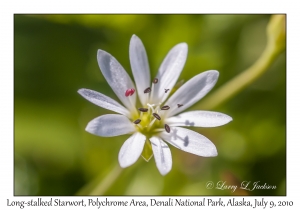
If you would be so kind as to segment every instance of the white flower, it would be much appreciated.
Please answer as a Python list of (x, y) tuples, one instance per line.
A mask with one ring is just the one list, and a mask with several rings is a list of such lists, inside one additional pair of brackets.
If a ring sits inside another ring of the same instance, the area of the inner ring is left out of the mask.
[[(123, 106), (114, 100), (100, 93), (86, 89), (81, 89), (77, 92), (91, 102), (103, 108), (116, 112), (117, 114), (109, 114), (98, 117), (89, 122), (85, 130), (98, 136), (109, 137), (127, 134), (132, 134), (124, 143), (119, 152), (119, 162), (121, 167), (127, 167), (135, 163), (141, 155), (148, 161), (151, 157), (153, 152), (158, 171), (163, 175), (167, 174), (172, 168), (172, 161), (171, 152), (168, 145), (165, 141), (179, 149), (199, 156), (210, 157), (217, 156), (217, 151), (215, 145), (208, 139), (204, 136), (194, 131), (178, 126), (207, 127), (214, 127), (223, 125), (231, 121), (231, 117), (221, 113), (206, 111), (191, 111), (176, 115), (194, 104), (207, 94), (213, 87), (218, 79), (219, 73), (215, 70), (210, 70), (202, 73), (195, 76), (183, 85), (170, 97), (168, 97), (176, 82), (182, 70), (186, 60), (188, 48), (186, 43), (181, 43), (172, 48), (161, 65), (155, 78), (151, 81), (148, 61), (145, 49), (141, 41), (137, 36), (133, 35), (130, 42), (130, 61), (133, 75), (136, 83), (136, 87), (127, 73), (114, 57), (102, 50), (98, 50), (97, 58), (99, 66), (108, 83), (123, 104)], [(136, 102), (136, 95), (138, 95), (139, 101), (139, 106)]]

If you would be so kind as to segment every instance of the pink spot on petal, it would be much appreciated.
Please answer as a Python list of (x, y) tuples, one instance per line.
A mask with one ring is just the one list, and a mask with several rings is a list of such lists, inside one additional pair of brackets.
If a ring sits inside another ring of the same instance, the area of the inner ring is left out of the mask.
[(127, 97), (133, 95), (135, 93), (135, 89), (131, 88), (129, 89), (127, 89), (125, 93), (126, 98)]

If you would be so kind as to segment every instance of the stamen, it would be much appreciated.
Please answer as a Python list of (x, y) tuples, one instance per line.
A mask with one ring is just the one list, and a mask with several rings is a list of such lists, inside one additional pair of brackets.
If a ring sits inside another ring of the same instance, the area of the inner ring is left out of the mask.
[(152, 130), (155, 132), (161, 132), (165, 131), (165, 129), (159, 128), (157, 129)]
[(150, 93), (151, 92), (151, 88), (149, 87), (145, 89), (144, 92), (145, 93)]
[(158, 114), (154, 113), (152, 114), (156, 119), (161, 120), (161, 118)]
[[(150, 108), (154, 114), (154, 111), (153, 106), (156, 104), (151, 104), (147, 103), (147, 106), (150, 107)], [(150, 113), (150, 110), (149, 111)]]
[(165, 89), (165, 93), (167, 93), (169, 90), (170, 89)]
[(156, 118), (154, 118), (151, 122), (148, 127), (148, 132), (156, 120)]
[(178, 108), (179, 108), (184, 105), (182, 104), (177, 104)]
[(126, 98), (127, 97), (133, 95), (135, 91), (135, 89), (131, 88), (129, 89), (127, 89), (125, 93)]
[(141, 120), (143, 116), (143, 112), (140, 112), (140, 118)]
[(139, 119), (136, 120), (132, 123), (137, 124), (138, 124), (142, 121)]
[(138, 108), (139, 111), (143, 112), (147, 112), (149, 110), (146, 108)]
[(136, 124), (136, 127), (137, 125), (140, 129), (144, 129), (140, 124)]
[(154, 78), (153, 82), (154, 84), (158, 83), (158, 79), (156, 78)]
[(167, 133), (170, 133), (170, 129), (169, 125), (165, 124), (165, 129)]
[(167, 105), (166, 105), (162, 107), (161, 106), (161, 110), (167, 110), (171, 108)]

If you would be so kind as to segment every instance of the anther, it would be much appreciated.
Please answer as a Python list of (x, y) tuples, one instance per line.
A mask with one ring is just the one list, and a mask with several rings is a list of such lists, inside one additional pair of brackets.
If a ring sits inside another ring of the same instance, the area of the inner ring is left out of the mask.
[(147, 112), (149, 110), (146, 108), (138, 108), (139, 111), (143, 112)]
[(126, 98), (127, 97), (133, 95), (135, 91), (135, 89), (131, 88), (129, 89), (127, 89), (125, 93)]
[(161, 120), (161, 117), (156, 113), (151, 114), (156, 118), (156, 119)]
[(167, 133), (170, 133), (170, 129), (169, 125), (165, 124), (165, 129)]
[(158, 81), (158, 79), (156, 78), (154, 78), (153, 82), (155, 85)]
[(144, 93), (148, 93), (151, 92), (151, 88), (149, 87), (145, 89), (144, 92)]
[(178, 108), (179, 108), (184, 105), (182, 104), (177, 104)]
[(170, 89), (165, 89), (165, 93), (167, 93), (169, 90)]
[(167, 105), (166, 105), (162, 107), (161, 106), (161, 110), (167, 110), (171, 108)]
[(136, 120), (132, 123), (137, 124), (138, 124), (142, 121), (139, 119)]

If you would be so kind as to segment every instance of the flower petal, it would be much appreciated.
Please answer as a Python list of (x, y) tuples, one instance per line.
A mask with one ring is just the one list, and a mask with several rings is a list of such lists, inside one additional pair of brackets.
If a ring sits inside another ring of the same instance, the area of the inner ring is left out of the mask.
[(141, 153), (142, 153), (146, 138), (144, 135), (138, 132), (136, 132), (129, 138), (125, 141), (120, 150), (118, 160), (119, 158), (119, 163), (122, 168), (128, 167), (129, 166), (136, 162), (139, 157), (140, 157)]
[(131, 67), (136, 85), (137, 87), (137, 91), (142, 105), (146, 105), (146, 104), (148, 100), (148, 94), (144, 94), (144, 90), (150, 86), (150, 74), (148, 60), (146, 52), (143, 44), (141, 40), (135, 35), (133, 35), (130, 41), (130, 48), (129, 52), (130, 56), (130, 61)]
[(122, 135), (134, 132), (135, 128), (132, 122), (130, 122), (128, 118), (123, 115), (113, 114), (106, 114), (108, 115), (103, 115), (94, 119), (88, 123), (87, 128), (86, 126), (86, 131), (93, 134), (104, 137), (109, 137)]
[(82, 89), (78, 90), (78, 92), (79, 94), (89, 101), (103, 108), (119, 113), (125, 115), (129, 117), (130, 115), (129, 111), (124, 107), (114, 100), (109, 97), (102, 94), (98, 92), (92, 90), (86, 89)]
[(124, 69), (114, 57), (108, 53), (102, 50), (98, 50), (97, 58), (100, 69), (102, 72), (109, 85), (110, 85), (112, 89), (118, 97), (127, 108), (132, 111), (136, 111), (135, 105), (136, 99), (136, 94), (131, 95), (133, 96), (126, 97), (125, 94), (126, 90), (130, 88), (135, 88), (135, 87), (131, 79), (127, 73)]
[(160, 137), (171, 144), (184, 151), (200, 156), (208, 157), (217, 156), (217, 151), (215, 146), (209, 139), (202, 135), (198, 133), (191, 130), (179, 127), (171, 127), (171, 131), (170, 133), (164, 132), (160, 133)]
[(231, 121), (233, 121), (231, 117), (225, 114), (217, 112), (207, 111), (192, 111), (188, 112), (185, 112), (177, 116), (172, 117), (165, 120), (166, 123), (171, 126), (184, 126), (203, 127), (215, 127), (220, 126), (226, 124)]
[[(171, 107), (165, 114), (167, 116), (172, 116), (188, 108), (198, 101), (203, 97), (213, 88), (217, 81), (219, 75), (218, 71), (214, 70), (209, 70), (195, 76), (177, 90), (168, 100), (165, 104), (166, 104)], [(177, 104), (181, 104), (183, 106), (178, 107)]]
[(171, 170), (172, 166), (172, 159), (171, 152), (167, 144), (157, 137), (152, 137), (150, 139), (152, 146), (153, 153), (155, 158), (156, 165), (159, 171), (162, 175), (165, 175)]
[(160, 67), (157, 75), (156, 78), (158, 78), (158, 83), (154, 85), (153, 84), (153, 89), (151, 94), (152, 98), (151, 103), (161, 103), (167, 98), (171, 91), (166, 92), (165, 94), (165, 89), (172, 89), (177, 81), (178, 78), (182, 70), (185, 63), (187, 57), (188, 47), (186, 43), (182, 43), (178, 44), (170, 50)]

